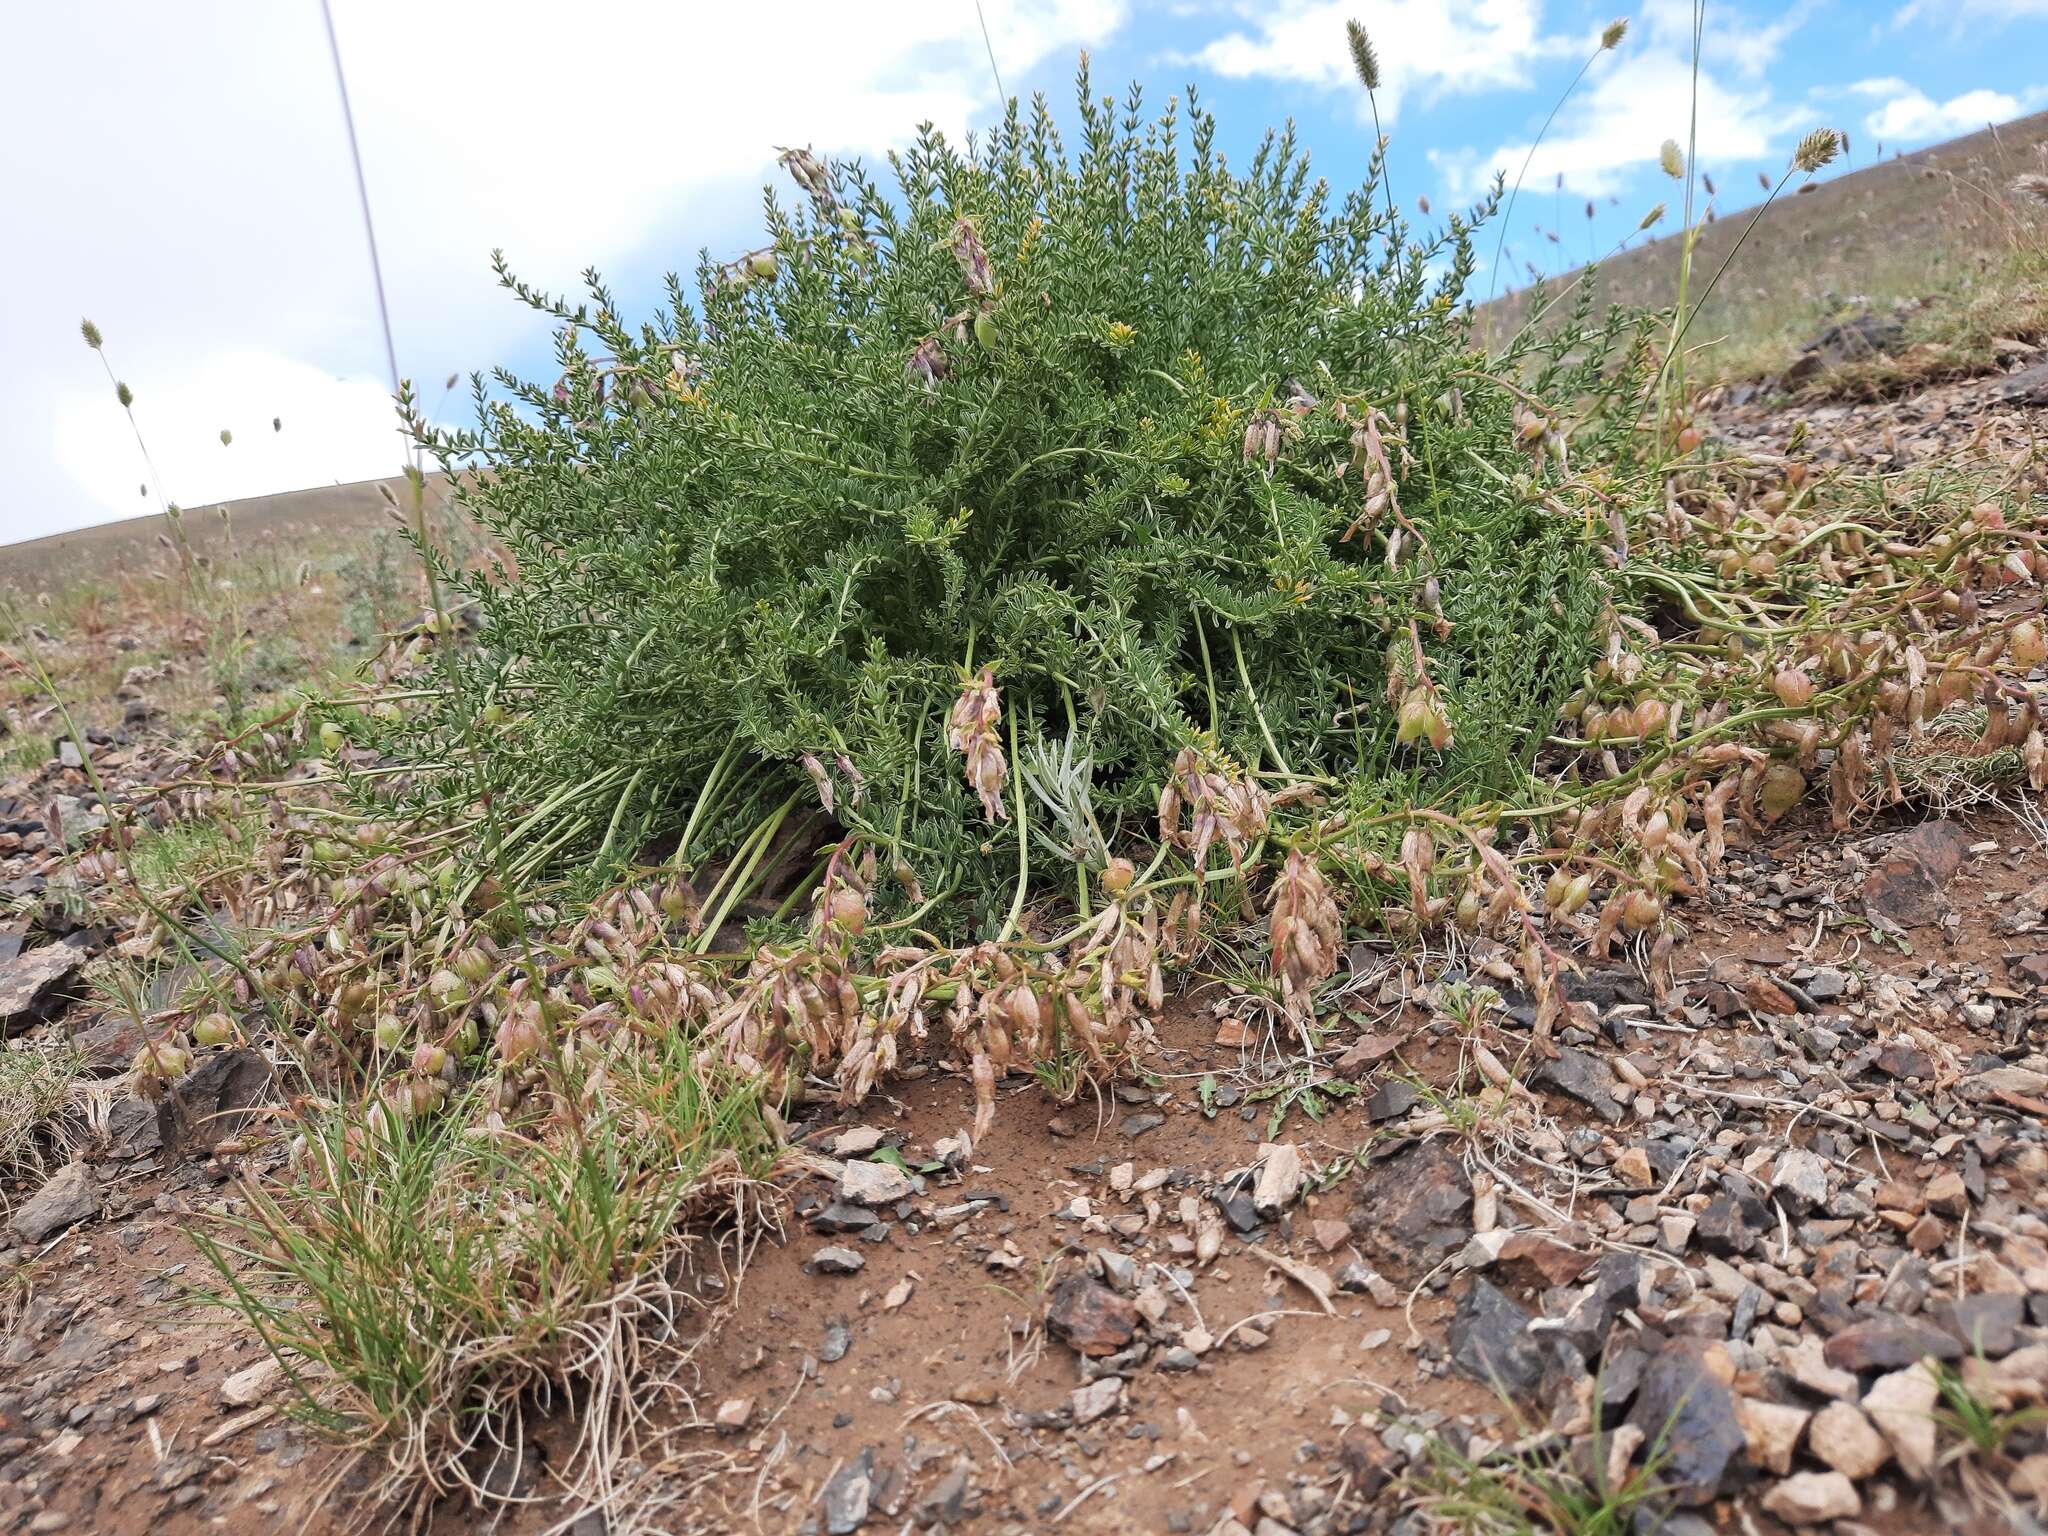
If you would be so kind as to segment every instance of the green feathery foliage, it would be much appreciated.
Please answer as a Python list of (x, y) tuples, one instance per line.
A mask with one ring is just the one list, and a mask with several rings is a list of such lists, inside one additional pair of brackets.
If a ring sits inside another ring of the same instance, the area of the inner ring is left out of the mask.
[[(1488, 362), (1472, 348), (1463, 299), (1481, 207), (1412, 242), (1366, 186), (1336, 198), (1286, 132), (1268, 137), (1241, 175), (1216, 150), (1216, 121), (1190, 102), (1146, 123), (1135, 87), (1122, 108), (1093, 97), (1079, 80), (1080, 153), (1070, 157), (1042, 98), (962, 153), (928, 127), (893, 164), (893, 198), (855, 166), (784, 157), (806, 196), (794, 210), (766, 196), (768, 246), (731, 264), (700, 260), (694, 306), (672, 277), (669, 311), (634, 331), (594, 272), (580, 307), (502, 280), (559, 324), (559, 383), (475, 379), (476, 430), (421, 434), (455, 479), (456, 496), (517, 567), (438, 574), (484, 616), (454, 688), (376, 729), (379, 745), (416, 764), (483, 760), (506, 805), (555, 805), (564, 826), (547, 844), (556, 862), (648, 852), (690, 826), (682, 867), (730, 853), (774, 806), (830, 796), (837, 825), (879, 849), (907, 886), (977, 898), (949, 921), (983, 920), (1016, 881), (1014, 829), (992, 827), (947, 743), (947, 714), (966, 677), (988, 667), (1002, 696), (1004, 746), (1083, 761), (1082, 806), (1113, 844), (1146, 835), (1167, 766), (1184, 746), (1281, 782), (1313, 776), (1371, 803), (1467, 804), (1511, 792), (1588, 659), (1603, 601), (1598, 524), (1564, 507), (1563, 440), (1493, 370), (1598, 395), (1623, 325), (1577, 326), (1542, 343), (1554, 356)], [(1445, 751), (1396, 744), (1396, 701), (1419, 685), (1434, 691), (1456, 735)], [(427, 775), (409, 793), (467, 795), (468, 778)], [(1055, 858), (1032, 870), (1071, 889)]]

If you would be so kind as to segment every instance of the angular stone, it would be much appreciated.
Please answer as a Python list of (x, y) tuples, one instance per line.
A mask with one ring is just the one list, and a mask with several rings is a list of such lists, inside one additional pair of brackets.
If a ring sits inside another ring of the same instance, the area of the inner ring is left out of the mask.
[(1899, 1369), (1930, 1355), (1942, 1360), (1958, 1360), (1964, 1351), (1960, 1342), (1947, 1332), (1922, 1321), (1892, 1314), (1884, 1314), (1850, 1324), (1825, 1342), (1823, 1356), (1828, 1365), (1855, 1372)]
[(1916, 1480), (1925, 1480), (1934, 1466), (1936, 1451), (1936, 1424), (1933, 1414), (1940, 1396), (1936, 1380), (1927, 1370), (1917, 1364), (1879, 1378), (1864, 1396), (1862, 1409), (1890, 1445), (1902, 1471)]
[(1994, 1358), (2007, 1354), (2018, 1344), (2018, 1330), (2023, 1321), (2024, 1298), (2012, 1293), (1984, 1293), (1957, 1299), (1946, 1300), (1933, 1308), (1936, 1321), (1963, 1343), (1968, 1353)]
[(1756, 1399), (1738, 1398), (1735, 1403), (1736, 1417), (1746, 1437), (1746, 1451), (1751, 1465), (1782, 1476), (1789, 1472), (1793, 1455), (1812, 1415), (1809, 1410)]
[(1800, 1526), (1859, 1516), (1862, 1511), (1860, 1498), (1849, 1478), (1837, 1471), (1823, 1472), (1801, 1472), (1774, 1485), (1760, 1500), (1764, 1509), (1789, 1525)]
[(1959, 869), (1974, 839), (1966, 829), (1956, 822), (1938, 820), (1923, 824), (1898, 837), (1887, 854), (1866, 876), (1862, 890), (1863, 909), (1905, 929), (1935, 923), (1941, 918), (1940, 894)]
[(1828, 1197), (1827, 1165), (1816, 1153), (1800, 1148), (1789, 1148), (1778, 1156), (1771, 1180), (1773, 1190), (1783, 1195), (1795, 1213), (1803, 1213), (1823, 1207)]
[(1414, 1144), (1359, 1171), (1353, 1204), (1346, 1216), (1353, 1235), (1373, 1260), (1398, 1276), (1425, 1271), (1465, 1244), (1471, 1233), (1472, 1186), (1462, 1162), (1435, 1141)]
[(1276, 1217), (1298, 1198), (1305, 1180), (1305, 1169), (1300, 1150), (1292, 1143), (1262, 1143), (1252, 1199), (1255, 1210), (1263, 1216)]
[(1069, 1399), (1075, 1426), (1087, 1425), (1107, 1416), (1122, 1406), (1124, 1390), (1123, 1380), (1114, 1376), (1105, 1376), (1072, 1392)]
[(65, 944), (52, 944), (25, 951), (0, 964), (0, 1035), (8, 1035), (51, 1015), (59, 1004), (70, 997), (69, 983), (88, 958), (84, 950)]
[(828, 1246), (818, 1250), (812, 1257), (811, 1266), (819, 1273), (834, 1275), (846, 1275), (855, 1273), (864, 1268), (866, 1262), (863, 1256), (853, 1250), (840, 1246)]
[(1560, 1047), (1555, 1058), (1545, 1063), (1534, 1075), (1538, 1082), (1552, 1086), (1589, 1107), (1609, 1124), (1619, 1123), (1625, 1113), (1612, 1071), (1599, 1056), (1570, 1047)]
[(844, 1463), (826, 1484), (821, 1495), (826, 1536), (852, 1536), (869, 1518), (874, 1487), (875, 1463), (873, 1448), (864, 1448), (860, 1456)]
[(221, 1401), (229, 1407), (242, 1408), (251, 1407), (268, 1396), (284, 1376), (284, 1368), (274, 1356), (266, 1356), (223, 1379), (220, 1386)]
[(1527, 1332), (1532, 1315), (1486, 1279), (1474, 1275), (1458, 1304), (1447, 1333), (1451, 1360), (1456, 1367), (1470, 1377), (1515, 1397), (1531, 1391), (1543, 1379), (1544, 1363), (1540, 1351)]
[(1808, 1430), (1807, 1441), (1809, 1453), (1835, 1470), (1853, 1479), (1871, 1476), (1892, 1458), (1890, 1445), (1858, 1407), (1838, 1400), (1822, 1408), (1815, 1416)]
[(915, 1186), (909, 1175), (891, 1163), (875, 1161), (851, 1160), (843, 1163), (837, 1193), (842, 1201), (873, 1207), (890, 1206), (915, 1194)]
[(95, 1216), (98, 1210), (97, 1185), (91, 1169), (82, 1162), (73, 1162), (59, 1169), (37, 1193), (15, 1211), (11, 1226), (24, 1245), (35, 1246), (67, 1227)]
[(1692, 1340), (1674, 1339), (1649, 1362), (1628, 1419), (1653, 1445), (1661, 1435), (1666, 1454), (1657, 1481), (1677, 1503), (1691, 1507), (1706, 1503), (1716, 1496), (1734, 1458), (1745, 1449), (1748, 1439), (1736, 1418), (1733, 1395), (1721, 1377), (1707, 1367), (1700, 1346)]
[(1083, 1273), (1070, 1274), (1056, 1285), (1049, 1302), (1045, 1321), (1049, 1335), (1063, 1340), (1082, 1355), (1098, 1358), (1116, 1353), (1130, 1344), (1140, 1321), (1135, 1303)]

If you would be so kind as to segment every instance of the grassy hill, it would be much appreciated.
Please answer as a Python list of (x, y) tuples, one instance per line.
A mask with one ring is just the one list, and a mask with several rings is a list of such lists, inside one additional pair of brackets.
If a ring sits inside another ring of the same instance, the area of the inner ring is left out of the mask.
[[(1962, 312), (1978, 308), (1974, 328), (1997, 336), (2044, 323), (2048, 306), (2037, 288), (2048, 240), (2048, 208), (2015, 195), (2012, 182), (2020, 173), (2048, 173), (2048, 111), (1919, 151), (1856, 168), (1796, 192), (1791, 186), (1742, 239), (1755, 205), (1729, 212), (1703, 228), (1694, 253), (1695, 296), (1741, 242), (1740, 249), (1690, 329), (1688, 349), (1714, 344), (1706, 371), (1722, 377), (1774, 372), (1840, 308), (1910, 306), (1921, 318), (1908, 323), (1909, 341), (1935, 342), (1951, 338)], [(1595, 269), (1599, 300), (1662, 308), (1674, 301), (1682, 242), (1682, 189), (1673, 183), (1671, 209), (1663, 224), (1675, 232), (1620, 253)], [(1497, 300), (1482, 311), (1482, 327), (1495, 339), (1521, 324), (1533, 296), (1539, 304), (1582, 276), (1575, 270)], [(1719, 185), (1713, 201), (1720, 206), (1763, 195), (1752, 180), (1741, 186)], [(2015, 283), (2036, 285), (2009, 306), (2002, 301)]]
[[(227, 503), (230, 520), (225, 526), (214, 505), (187, 509), (183, 522), (196, 552), (211, 555), (223, 549), (228, 530), (244, 555), (275, 545), (298, 550), (351, 541), (373, 529), (394, 527), (385, 489), (404, 500), (407, 491), (402, 478), (394, 477), (266, 495)], [(114, 574), (138, 575), (171, 559), (159, 541), (166, 524), (160, 512), (0, 546), (0, 587), (28, 594), (59, 589), (75, 581)]]

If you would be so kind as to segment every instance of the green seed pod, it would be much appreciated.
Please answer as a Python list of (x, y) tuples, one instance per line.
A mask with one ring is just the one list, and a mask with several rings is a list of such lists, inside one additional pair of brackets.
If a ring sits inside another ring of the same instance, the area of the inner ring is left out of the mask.
[(748, 260), (748, 265), (751, 275), (772, 282), (777, 277), (779, 268), (776, 255), (769, 251), (761, 251), (751, 255)]
[(994, 350), (1000, 338), (1000, 333), (996, 324), (988, 313), (984, 312), (976, 314), (973, 323), (973, 329), (977, 343), (987, 350)]
[(207, 1015), (196, 1023), (193, 1029), (193, 1038), (198, 1045), (211, 1047), (227, 1045), (234, 1037), (234, 1023), (224, 1014), (216, 1012)]

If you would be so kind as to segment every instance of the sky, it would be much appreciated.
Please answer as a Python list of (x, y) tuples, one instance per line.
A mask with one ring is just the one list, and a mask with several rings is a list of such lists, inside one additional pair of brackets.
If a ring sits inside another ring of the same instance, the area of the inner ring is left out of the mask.
[[(1514, 180), (1561, 92), (1593, 60), (1531, 160), (1505, 241), (1504, 284), (1609, 250), (1674, 189), (1655, 164), (1662, 140), (1688, 138), (1693, 0), (980, 0), (942, 0), (800, 0), (716, 6), (677, 0), (330, 0), (364, 163), (399, 367), (445, 420), (464, 404), (442, 396), (447, 375), (497, 365), (551, 378), (547, 326), (495, 284), (492, 249), (537, 287), (564, 292), (596, 265), (633, 320), (660, 307), (663, 274), (758, 244), (761, 193), (780, 145), (879, 164), (926, 120), (959, 137), (999, 115), (1001, 94), (1043, 92), (1071, 123), (1075, 64), (1088, 51), (1098, 93), (1140, 82), (1155, 107), (1195, 83), (1239, 164), (1267, 127), (1292, 117), (1320, 172), (1341, 188), (1361, 180), (1374, 132), (1343, 43), (1347, 17), (1367, 26), (1383, 65), (1378, 104), (1395, 195), (1424, 224), (1483, 193), (1498, 167)], [(99, 0), (9, 8), (5, 28), (17, 66), (0, 101), (0, 454), (8, 470), (0, 543), (145, 512), (389, 474), (402, 460), (360, 206), (320, 0)], [(1716, 179), (1722, 214), (1754, 200), (1813, 126), (1847, 130), (1851, 167), (2048, 107), (2048, 0), (1708, 0), (1698, 95), (1698, 166)], [(1631, 21), (1622, 46), (1597, 56), (1600, 30), (1618, 15)], [(145, 460), (107, 370), (132, 389)], [(81, 317), (105, 335), (103, 358), (80, 340)]]

